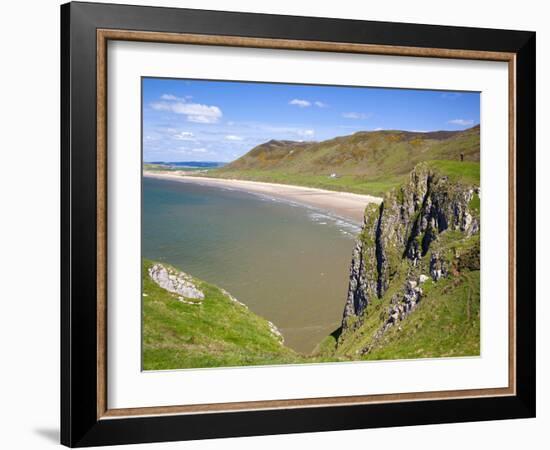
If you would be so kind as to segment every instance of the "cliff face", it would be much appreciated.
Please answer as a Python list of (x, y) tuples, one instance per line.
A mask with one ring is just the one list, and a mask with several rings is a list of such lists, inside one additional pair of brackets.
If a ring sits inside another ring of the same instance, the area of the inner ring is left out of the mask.
[(361, 327), (371, 303), (387, 297), (388, 307), (379, 314), (380, 325), (368, 343), (360, 349), (360, 353), (367, 353), (387, 329), (408, 316), (421, 301), (423, 294), (422, 285), (431, 278), (435, 282), (449, 275), (456, 275), (465, 270), (479, 270), (479, 187), (468, 178), (460, 176), (460, 163), (448, 174), (436, 167), (427, 163), (421, 163), (414, 168), (405, 184), (385, 196), (383, 203), (379, 206), (369, 205), (366, 210), (363, 230), (356, 243), (352, 257), (348, 293), (343, 315), (341, 340), (346, 339), (346, 335)]

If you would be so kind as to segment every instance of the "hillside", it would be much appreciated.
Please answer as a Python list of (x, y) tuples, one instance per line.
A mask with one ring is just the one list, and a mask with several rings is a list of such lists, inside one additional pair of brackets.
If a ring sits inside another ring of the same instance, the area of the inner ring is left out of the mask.
[(341, 326), (321, 342), (311, 355), (302, 355), (285, 346), (282, 337), (274, 325), (255, 314), (223, 289), (201, 281), (166, 264), (143, 261), (143, 369), (163, 369), (321, 362), (337, 361), (417, 358), (480, 355), (480, 317), (480, 214), (479, 163), (448, 161), (420, 162), (407, 176), (404, 183), (387, 193), (381, 205), (369, 204), (366, 209), (363, 228), (357, 239), (351, 259), (347, 298), (334, 300), (341, 301), (344, 309)]
[(463, 131), (414, 132), (389, 130), (383, 131), (358, 132), (352, 135), (339, 137), (321, 142), (304, 142), (271, 140), (254, 148), (243, 156), (222, 168), (207, 172), (209, 176), (242, 179), (300, 185), (375, 195), (381, 195), (405, 181), (408, 173), (420, 162), (432, 160), (442, 160), (459, 161), (463, 154), (464, 161), (479, 162), (480, 148), (480, 132), (479, 125)]
[(160, 264), (145, 260), (142, 268), (143, 299), (143, 370), (150, 370), (288, 363), (300, 361), (300, 357), (292, 350), (284, 345), (282, 337), (273, 324), (251, 312), (248, 308), (222, 289), (194, 278), (166, 264)]
[(401, 359), (405, 358), (479, 355), (480, 317), (480, 296), (479, 292), (480, 248), (479, 235), (480, 221), (479, 176), (475, 177), (474, 163), (447, 162), (441, 163), (421, 163), (411, 173), (407, 183), (386, 195), (381, 207), (367, 206), (364, 228), (358, 239), (353, 253), (348, 294), (341, 328), (322, 343), (323, 353), (341, 357), (359, 355), (364, 359)]

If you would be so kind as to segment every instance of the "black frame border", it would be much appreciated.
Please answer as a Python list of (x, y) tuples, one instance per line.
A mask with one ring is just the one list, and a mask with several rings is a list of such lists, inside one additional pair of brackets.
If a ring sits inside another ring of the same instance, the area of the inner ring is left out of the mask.
[[(61, 387), (61, 444), (73, 447), (323, 431), (534, 417), (536, 409), (535, 386), (535, 138), (536, 90), (535, 86), (536, 34), (532, 32), (259, 14), (73, 2), (61, 6)], [(516, 53), (516, 198), (521, 200), (516, 203), (516, 396), (401, 402), (373, 404), (162, 416), (97, 419), (97, 246), (96, 207), (97, 203), (96, 140), (96, 29), (112, 29), (318, 41), (505, 52)]]

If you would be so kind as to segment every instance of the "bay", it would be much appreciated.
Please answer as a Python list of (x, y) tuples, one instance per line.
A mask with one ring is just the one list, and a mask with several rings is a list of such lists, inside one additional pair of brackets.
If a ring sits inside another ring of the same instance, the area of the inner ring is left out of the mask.
[(190, 183), (144, 177), (142, 203), (142, 257), (169, 263), (181, 270), (225, 289), (259, 315), (273, 322), (283, 334), (286, 345), (302, 353), (310, 353), (321, 340), (339, 326), (346, 297), (350, 262), (355, 237), (359, 230), (359, 225), (327, 213), (301, 205), (241, 191)]

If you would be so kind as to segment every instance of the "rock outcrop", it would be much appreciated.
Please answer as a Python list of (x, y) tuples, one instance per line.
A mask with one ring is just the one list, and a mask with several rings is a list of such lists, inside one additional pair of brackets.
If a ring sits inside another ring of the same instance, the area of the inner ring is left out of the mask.
[(407, 317), (421, 300), (422, 296), (421, 284), (428, 280), (427, 273), (435, 282), (452, 271), (456, 271), (464, 268), (479, 269), (479, 239), (476, 245), (465, 244), (465, 248), (448, 244), (455, 242), (471, 242), (468, 238), (478, 233), (480, 228), (479, 212), (473, 197), (479, 195), (479, 188), (458, 178), (452, 178), (422, 162), (411, 173), (407, 183), (386, 195), (381, 206), (368, 205), (366, 209), (363, 229), (354, 248), (350, 270), (348, 295), (343, 314), (342, 325), (343, 332), (361, 326), (361, 320), (370, 303), (384, 296), (392, 285), (393, 292), (389, 310), (381, 320), (379, 334)]
[(151, 279), (162, 288), (170, 292), (181, 296), (180, 301), (187, 303), (190, 303), (184, 299), (191, 299), (200, 300), (204, 299), (204, 293), (196, 287), (189, 275), (158, 263), (150, 267), (148, 272)]
[[(192, 277), (185, 273), (159, 263), (156, 263), (148, 269), (148, 273), (151, 279), (162, 288), (178, 296), (177, 299), (181, 302), (186, 304), (199, 306), (204, 298), (204, 294), (195, 284)], [(278, 328), (272, 322), (267, 321), (268, 327), (270, 332), (279, 342), (282, 346), (284, 343), (284, 337)], [(233, 302), (243, 308), (248, 309), (247, 305), (241, 302), (226, 290), (219, 288), (220, 292)], [(142, 295), (147, 296), (147, 294)]]

